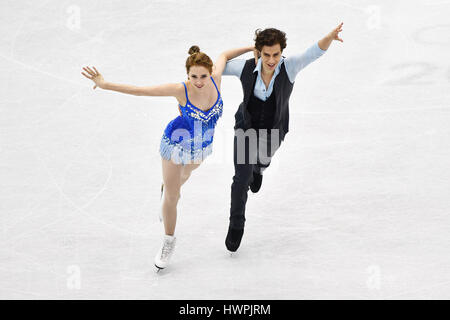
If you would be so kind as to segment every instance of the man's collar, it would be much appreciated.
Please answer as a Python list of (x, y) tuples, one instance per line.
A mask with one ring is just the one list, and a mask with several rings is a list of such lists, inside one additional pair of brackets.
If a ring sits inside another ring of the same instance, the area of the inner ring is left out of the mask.
[(259, 59), (258, 58), (258, 62), (255, 67), (253, 71), (253, 73), (257, 71), (260, 73), (261, 69), (261, 61), (263, 60)]

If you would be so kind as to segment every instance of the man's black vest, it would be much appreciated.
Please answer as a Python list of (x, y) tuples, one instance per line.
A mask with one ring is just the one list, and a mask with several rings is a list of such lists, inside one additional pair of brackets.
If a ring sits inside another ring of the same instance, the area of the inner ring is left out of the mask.
[[(275, 80), (272, 95), (275, 95), (275, 109), (272, 129), (279, 129), (280, 138), (282, 141), (289, 130), (289, 100), (293, 87), (293, 83), (290, 82), (284, 64), (282, 62), (280, 71)], [(254, 58), (253, 58), (246, 61), (240, 78), (243, 90), (244, 99), (235, 115), (235, 129), (240, 128), (246, 130), (253, 127), (252, 124), (256, 121), (252, 121), (248, 106), (251, 100), (258, 73), (257, 72), (253, 72), (256, 66)]]

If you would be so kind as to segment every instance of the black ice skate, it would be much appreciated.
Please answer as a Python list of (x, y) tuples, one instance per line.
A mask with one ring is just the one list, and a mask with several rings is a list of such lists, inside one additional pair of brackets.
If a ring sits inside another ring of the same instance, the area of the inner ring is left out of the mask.
[(253, 178), (251, 183), (250, 184), (250, 188), (253, 193), (257, 193), (260, 190), (262, 182), (262, 178), (263, 178), (262, 174), (261, 174), (254, 172), (253, 173)]
[(227, 248), (231, 253), (236, 252), (240, 245), (241, 241), (244, 231), (244, 229), (233, 229), (230, 225), (228, 232), (225, 242)]

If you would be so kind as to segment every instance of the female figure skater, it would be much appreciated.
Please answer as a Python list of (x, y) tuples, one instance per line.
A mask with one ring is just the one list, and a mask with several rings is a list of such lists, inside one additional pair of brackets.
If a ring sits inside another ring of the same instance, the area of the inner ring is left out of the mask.
[(156, 255), (154, 263), (158, 271), (165, 268), (168, 264), (174, 250), (176, 239), (174, 235), (177, 215), (177, 205), (180, 195), (181, 186), (187, 181), (194, 169), (198, 168), (204, 158), (212, 152), (212, 145), (214, 130), (217, 120), (222, 114), (223, 104), (220, 90), (222, 74), (228, 60), (250, 51), (254, 52), (256, 60), (257, 53), (253, 46), (229, 50), (221, 53), (214, 66), (211, 59), (196, 46), (192, 46), (189, 50), (189, 56), (186, 61), (187, 81), (183, 82), (141, 87), (130, 85), (107, 82), (95, 67), (84, 67), (82, 74), (95, 83), (93, 89), (100, 88), (138, 96), (171, 96), (176, 98), (180, 115), (169, 123), (163, 133), (160, 145), (160, 154), (162, 158), (163, 185), (161, 190), (162, 194), (162, 211), (165, 233), (162, 246)]

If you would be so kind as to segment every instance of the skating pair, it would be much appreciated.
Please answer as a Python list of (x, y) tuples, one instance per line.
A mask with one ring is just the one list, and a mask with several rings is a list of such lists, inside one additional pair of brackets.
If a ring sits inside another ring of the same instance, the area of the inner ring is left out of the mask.
[[(137, 86), (107, 82), (96, 68), (83, 68), (86, 73), (81, 73), (96, 84), (92, 87), (140, 96), (172, 96), (178, 101), (177, 107), (180, 115), (168, 123), (161, 138), (160, 149), (163, 170), (163, 178), (168, 193), (165, 207), (168, 211), (165, 216), (165, 237), (155, 264), (162, 268), (166, 267), (174, 250), (175, 242), (174, 234), (176, 218), (177, 201), (181, 186), (189, 178), (191, 171), (198, 167), (188, 163), (201, 163), (212, 151), (213, 133), (218, 119), (222, 116), (223, 104), (220, 90), (222, 75), (234, 75), (240, 80), (243, 88), (243, 99), (235, 115), (235, 131), (262, 129), (277, 130), (279, 142), (283, 141), (289, 130), (289, 101), (297, 74), (304, 68), (324, 54), (333, 40), (343, 41), (339, 36), (343, 23), (315, 43), (305, 51), (285, 57), (281, 54), (286, 47), (286, 33), (274, 28), (260, 29), (255, 30), (254, 44), (247, 47), (228, 50), (220, 54), (215, 63), (195, 45), (189, 49), (186, 63), (187, 81), (151, 86)], [(235, 228), (242, 225), (241, 229), (233, 229), (230, 224), (225, 243), (229, 251), (234, 252), (239, 248), (244, 231), (245, 209), (249, 186), (252, 192), (257, 192), (261, 186), (262, 176), (251, 172), (247, 164), (237, 163), (236, 158), (237, 150), (248, 149), (238, 145), (235, 135), (234, 153), (235, 157), (235, 174), (233, 178), (230, 217)], [(246, 59), (234, 59), (247, 52), (254, 52), (254, 58)], [(271, 158), (276, 150), (270, 150)], [(248, 150), (244, 155), (250, 155)]]

